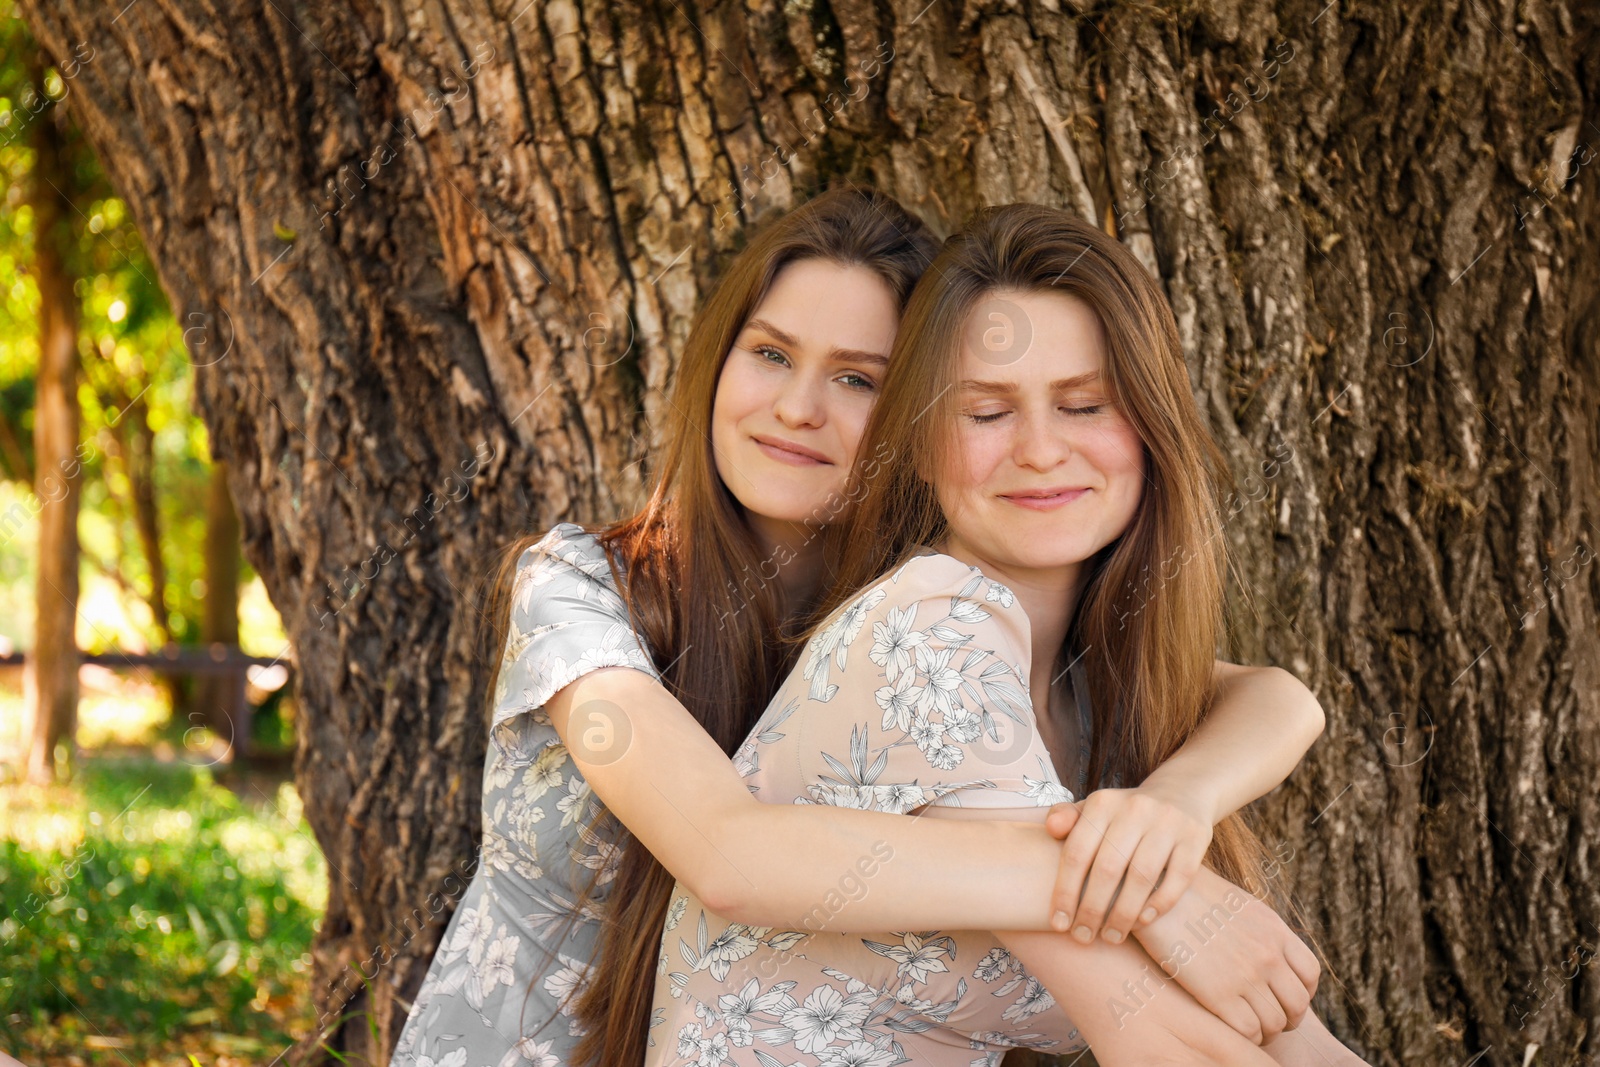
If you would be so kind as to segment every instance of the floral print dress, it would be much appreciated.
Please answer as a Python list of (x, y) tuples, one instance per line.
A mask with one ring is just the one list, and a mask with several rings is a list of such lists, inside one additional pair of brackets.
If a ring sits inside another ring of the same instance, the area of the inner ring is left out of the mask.
[[(1043, 821), (1049, 805), (1075, 799), (1061, 782), (1035, 726), (1028, 684), (1031, 650), (1029, 622), (1011, 590), (951, 556), (929, 551), (914, 557), (845, 606), (817, 633), (734, 759), (752, 792), (764, 802), (833, 805), (907, 815), (925, 806), (979, 809), (993, 819)], [(843, 894), (829, 894), (802, 923), (805, 929), (776, 929), (729, 922), (711, 912), (680, 882), (674, 890), (661, 945), (646, 1066), (879, 1067), (908, 1063), (938, 1067), (996, 1066), (1009, 1046), (1067, 1054), (1088, 1046), (1049, 992), (987, 931), (900, 931), (869, 935), (828, 932), (827, 920), (849, 905)], [(869, 887), (879, 862), (894, 862), (886, 844), (840, 877), (841, 888)], [(1073, 668), (1082, 741), (1087, 744), (1089, 718), (1081, 669)]]
[(403, 1028), (390, 1067), (560, 1067), (570, 1062), (570, 1052), (581, 1032), (566, 996), (584, 985), (600, 921), (594, 904), (575, 915), (576, 901), (598, 871), (595, 900), (603, 903), (618, 860), (610, 842), (586, 830), (599, 804), (542, 709), (552, 695), (588, 671), (624, 665), (660, 677), (642, 639), (634, 631), (599, 541), (576, 524), (556, 525), (519, 559), (504, 656), (496, 690), (483, 775), (482, 844), (471, 882), (450, 921)]

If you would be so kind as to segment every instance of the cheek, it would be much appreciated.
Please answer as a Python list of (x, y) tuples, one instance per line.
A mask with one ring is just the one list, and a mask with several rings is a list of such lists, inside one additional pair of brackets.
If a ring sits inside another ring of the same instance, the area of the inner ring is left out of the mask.
[(987, 427), (968, 423), (956, 436), (952, 462), (958, 483), (970, 489), (980, 488), (993, 477), (1004, 458), (1011, 452), (1013, 443), (1008, 431), (1002, 426)]
[(968, 424), (960, 427), (949, 442), (949, 452), (935, 479), (936, 495), (943, 510), (949, 515), (965, 510), (975, 504), (1007, 449), (1007, 445), (997, 432)]
[(864, 397), (854, 402), (845, 402), (829, 412), (828, 419), (837, 429), (839, 442), (844, 451), (853, 460), (859, 449), (874, 403), (874, 397)]
[(1146, 467), (1144, 443), (1137, 433), (1130, 425), (1122, 438), (1120, 447), (1130, 475), (1142, 485)]
[(713, 439), (721, 443), (731, 440), (739, 422), (760, 407), (761, 394), (759, 379), (734, 356), (730, 356), (720, 375), (713, 401), (712, 424)]
[(1124, 420), (1106, 429), (1098, 436), (1094, 446), (1097, 465), (1112, 478), (1122, 483), (1122, 488), (1135, 505), (1142, 493), (1146, 467), (1143, 441), (1132, 426)]
[(738, 472), (728, 469), (731, 454), (736, 450), (739, 422), (750, 410), (748, 391), (748, 375), (740, 375), (729, 360), (720, 375), (714, 396), (709, 431), (714, 469), (724, 485), (735, 484), (735, 479), (730, 477)]

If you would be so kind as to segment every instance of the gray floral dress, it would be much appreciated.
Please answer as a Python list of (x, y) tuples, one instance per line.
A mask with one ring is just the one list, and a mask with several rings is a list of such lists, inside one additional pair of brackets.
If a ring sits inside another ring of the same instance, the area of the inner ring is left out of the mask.
[(581, 1032), (566, 997), (584, 985), (599, 924), (594, 904), (574, 916), (576, 901), (597, 871), (596, 904), (603, 902), (618, 859), (609, 843), (586, 830), (599, 804), (542, 709), (552, 695), (588, 671), (611, 666), (630, 666), (659, 679), (655, 664), (631, 624), (600, 543), (576, 524), (557, 524), (519, 559), (503, 661), (496, 690), (483, 777), (481, 852), (474, 876), (449, 923), (404, 1026), (390, 1067), (561, 1067)]
[[(1029, 622), (1010, 589), (951, 556), (928, 552), (913, 558), (842, 608), (817, 632), (734, 759), (752, 792), (763, 802), (831, 805), (901, 814), (952, 807), (977, 809), (994, 819), (1043, 820), (1049, 805), (1075, 799), (1059, 778), (1035, 725), (1028, 684), (1031, 645)], [(830, 932), (827, 921), (866, 891), (879, 864), (893, 859), (887, 844), (840, 876), (840, 893), (830, 893), (795, 930), (730, 922), (709, 911), (681, 882), (675, 887), (664, 931), (655, 987), (648, 1066), (885, 1067), (905, 1063), (942, 1067), (995, 1066), (1009, 1046), (1066, 1054), (1088, 1046), (1043, 985), (989, 931), (899, 931), (868, 935)], [(1090, 736), (1082, 671), (1073, 669), (1081, 738)]]

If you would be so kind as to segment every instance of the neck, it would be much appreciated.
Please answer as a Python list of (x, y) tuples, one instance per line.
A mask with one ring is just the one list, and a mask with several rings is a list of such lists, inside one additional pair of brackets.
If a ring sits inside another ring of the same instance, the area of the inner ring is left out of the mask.
[(985, 575), (1009, 587), (1025, 611), (1030, 624), (1032, 665), (1029, 682), (1037, 700), (1048, 692), (1058, 675), (1057, 659), (1062, 650), (1081, 589), (1084, 566), (1079, 562), (1051, 568), (1034, 568), (998, 561), (966, 544), (956, 534), (951, 534), (939, 550), (983, 571)]
[(776, 583), (780, 610), (785, 621), (789, 621), (811, 606), (820, 592), (822, 582), (823, 540), (815, 529), (802, 523), (778, 520), (746, 512), (760, 557), (758, 572), (760, 580)]

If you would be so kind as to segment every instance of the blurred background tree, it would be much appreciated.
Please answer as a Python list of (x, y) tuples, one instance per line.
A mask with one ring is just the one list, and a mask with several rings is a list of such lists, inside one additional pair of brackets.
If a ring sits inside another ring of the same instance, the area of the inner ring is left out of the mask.
[[(192, 359), (134, 224), (62, 104), (80, 64), (93, 58), (87, 47), (57, 63), (44, 59), (8, 2), (0, 12), (0, 166), (5, 188), (0, 201), (0, 600), (0, 649), (39, 649), (47, 682), (39, 692), (54, 724), (40, 743), (29, 741), (33, 774), (53, 774), (58, 745), (72, 736), (68, 691), (78, 672), (63, 669), (70, 636), (84, 652), (157, 650), (169, 645), (238, 644), (239, 583), (254, 580), (238, 551), (238, 528), (220, 466), (211, 463), (205, 426), (192, 407)], [(176, 720), (224, 732), (222, 679), (156, 674)], [(257, 583), (251, 605), (266, 627), (251, 637), (263, 655), (283, 651), (272, 613)], [(35, 437), (52, 428), (53, 451), (41, 460)], [(80, 554), (84, 576), (82, 598), (76, 594)]]
[[(192, 355), (126, 208), (64, 106), (89, 47), (56, 58), (43, 53), (8, 0), (0, 0), (0, 656), (0, 871), (0, 1046), (34, 1065), (181, 1059), (198, 1051), (208, 1066), (268, 1059), (307, 1028), (309, 943), (325, 904), (325, 870), (281, 758), (292, 737), (281, 666), (252, 668), (253, 684), (241, 691), (236, 677), (79, 663), (81, 655), (235, 646), (270, 659), (285, 651), (284, 633), (259, 579), (240, 558), (240, 533), (221, 465), (210, 462), (208, 432), (194, 411)], [(244, 691), (258, 706), (249, 722), (258, 758), (236, 767), (232, 705)]]

